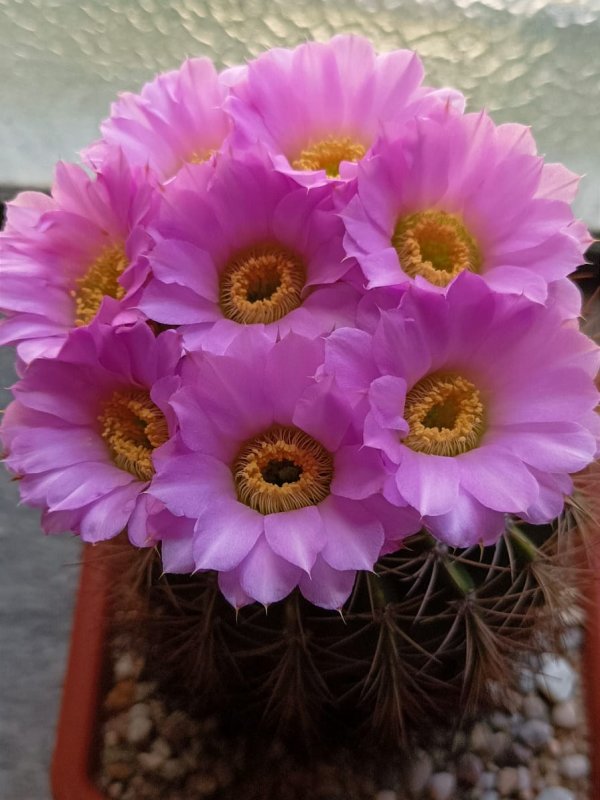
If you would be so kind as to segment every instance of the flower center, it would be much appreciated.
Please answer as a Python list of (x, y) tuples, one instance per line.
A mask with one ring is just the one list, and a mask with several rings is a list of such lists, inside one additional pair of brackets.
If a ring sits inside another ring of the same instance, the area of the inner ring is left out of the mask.
[(481, 266), (482, 258), (478, 245), (457, 215), (442, 211), (428, 210), (403, 217), (397, 222), (392, 238), (392, 245), (396, 250), (403, 270), (412, 278), (419, 274), (435, 285), (444, 287), (463, 270), (478, 272)]
[(339, 169), (341, 161), (357, 161), (364, 157), (366, 150), (364, 145), (348, 136), (330, 136), (304, 148), (292, 162), (292, 167), (297, 170), (325, 170), (329, 178), (339, 178)]
[(111, 245), (104, 248), (85, 274), (76, 280), (76, 288), (70, 292), (75, 301), (75, 326), (83, 326), (89, 324), (97, 313), (103, 299), (106, 295), (119, 300), (125, 295), (125, 289), (117, 280), (128, 265), (126, 255), (122, 245)]
[(301, 294), (305, 281), (305, 267), (299, 257), (279, 245), (266, 244), (255, 246), (235, 255), (223, 270), (220, 281), (220, 305), (225, 317), (241, 324), (270, 323), (277, 321), (296, 308), (300, 306), (302, 301)]
[(232, 471), (239, 500), (260, 513), (267, 514), (296, 510), (311, 505), (316, 505), (328, 496), (333, 475), (333, 457), (320, 443), (298, 428), (291, 426), (275, 425), (268, 430), (245, 444), (233, 463)]
[(187, 159), (187, 162), (191, 164), (196, 164), (203, 163), (209, 160), (214, 153), (216, 152), (215, 149), (208, 148), (206, 149), (193, 151)]
[(154, 473), (152, 458), (152, 451), (166, 442), (169, 437), (167, 423), (163, 414), (151, 400), (148, 392), (144, 390), (116, 390), (104, 405), (98, 419), (101, 425), (101, 435), (107, 443), (113, 461), (121, 469), (127, 471), (142, 481), (149, 481)]
[(415, 451), (441, 456), (453, 456), (469, 451), (479, 445), (485, 429), (484, 410), (479, 391), (474, 384), (460, 375), (434, 374), (426, 377), (417, 383), (408, 393), (406, 399), (404, 416), (409, 425), (409, 432), (402, 442)]

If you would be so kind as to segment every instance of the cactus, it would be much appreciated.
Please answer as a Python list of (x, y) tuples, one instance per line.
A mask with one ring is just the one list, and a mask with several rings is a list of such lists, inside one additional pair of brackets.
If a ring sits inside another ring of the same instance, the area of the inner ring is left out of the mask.
[[(296, 593), (266, 609), (255, 604), (236, 613), (220, 595), (213, 572), (182, 577), (161, 575), (158, 551), (143, 553), (113, 546), (113, 557), (127, 559), (128, 567), (117, 586), (135, 612), (121, 615), (114, 623), (145, 635), (151, 671), (171, 687), (180, 689), (187, 709), (198, 713), (215, 712), (236, 724), (259, 725), (309, 744), (330, 728), (378, 745), (394, 747), (407, 739), (408, 732), (432, 720), (472, 714), (484, 705), (510, 705), (519, 665), (525, 657), (559, 641), (561, 609), (573, 604), (579, 569), (579, 537), (571, 525), (574, 508), (589, 508), (582, 499), (573, 499), (555, 528), (536, 528), (508, 520), (504, 536), (495, 546), (457, 550), (441, 544), (424, 532), (410, 538), (401, 550), (380, 560), (374, 573), (360, 575), (349, 603), (338, 613), (316, 609)], [(598, 488), (600, 473), (597, 469), (584, 479)]]

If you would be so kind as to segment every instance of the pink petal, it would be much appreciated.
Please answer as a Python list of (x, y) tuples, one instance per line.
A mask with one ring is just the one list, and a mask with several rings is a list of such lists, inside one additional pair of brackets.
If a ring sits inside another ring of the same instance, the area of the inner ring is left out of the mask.
[(310, 574), (318, 554), (323, 548), (327, 536), (322, 519), (317, 507), (309, 506), (298, 510), (266, 515), (264, 519), (264, 528), (266, 539), (269, 545), (276, 554)]
[(538, 484), (522, 461), (505, 451), (493, 446), (484, 445), (461, 455), (457, 460), (460, 466), (460, 480), (465, 489), (483, 505), (500, 512), (513, 513), (524, 511), (536, 500), (539, 494)]
[(436, 538), (453, 547), (463, 548), (478, 544), (488, 545), (493, 544), (499, 539), (505, 528), (505, 515), (501, 512), (492, 510), (479, 502), (463, 489), (459, 494), (453, 507), (448, 513), (433, 517), (427, 517), (424, 521), (426, 526)]
[(240, 585), (244, 593), (248, 596), (264, 605), (279, 601), (288, 595), (297, 584), (302, 574), (302, 570), (274, 553), (263, 536), (259, 539), (251, 552), (238, 567)]
[(353, 588), (356, 574), (355, 570), (336, 570), (329, 566), (322, 557), (317, 557), (310, 576), (302, 575), (299, 584), (300, 590), (305, 598), (315, 605), (327, 609), (340, 609), (349, 596)]
[(459, 484), (459, 470), (456, 459), (414, 452), (406, 448), (396, 474), (396, 485), (401, 496), (424, 516), (444, 514), (451, 510), (458, 496)]
[(382, 490), (386, 474), (381, 455), (377, 450), (357, 445), (340, 447), (335, 455), (334, 476), (331, 486), (331, 490), (333, 494), (355, 500), (361, 500)]
[(384, 538), (383, 526), (376, 516), (364, 509), (361, 503), (331, 495), (319, 505), (319, 511), (325, 525), (327, 541), (321, 553), (322, 558), (333, 568), (339, 570), (351, 570), (362, 569), (371, 570), (380, 553)]
[(193, 549), (194, 558), (197, 569), (211, 569), (229, 571), (238, 566), (252, 549), (264, 530), (265, 517), (234, 499), (225, 499), (217, 495), (213, 495), (213, 502), (200, 511), (195, 527)]

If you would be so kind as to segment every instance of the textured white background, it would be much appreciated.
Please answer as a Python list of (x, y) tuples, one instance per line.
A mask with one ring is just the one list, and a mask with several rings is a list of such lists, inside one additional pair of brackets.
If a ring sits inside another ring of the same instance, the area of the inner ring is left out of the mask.
[(48, 186), (56, 159), (72, 159), (77, 150), (97, 136), (98, 122), (107, 114), (109, 103), (120, 89), (136, 90), (156, 72), (177, 66), (185, 56), (210, 55), (219, 66), (237, 64), (273, 45), (292, 45), (310, 38), (323, 40), (338, 32), (357, 32), (369, 36), (381, 50), (410, 46), (424, 58), (430, 85), (455, 85), (467, 94), (471, 110), (486, 107), (497, 121), (513, 120), (532, 125), (542, 153), (585, 175), (576, 209), (592, 228), (600, 230), (600, 0), (82, 0), (0, 0), (0, 184)]

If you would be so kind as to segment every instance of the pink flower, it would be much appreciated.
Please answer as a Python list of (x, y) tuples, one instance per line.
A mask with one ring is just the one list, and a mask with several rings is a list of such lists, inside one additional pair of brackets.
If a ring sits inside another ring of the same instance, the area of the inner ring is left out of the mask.
[(156, 463), (169, 447), (167, 443), (174, 430), (175, 420), (168, 403), (169, 397), (180, 384), (175, 372), (182, 350), (176, 332), (168, 331), (155, 338), (146, 323), (117, 327), (95, 322), (88, 327), (73, 332), (57, 357), (36, 360), (30, 364), (24, 376), (13, 388), (15, 398), (4, 414), (0, 434), (7, 453), (5, 461), (10, 470), (18, 475), (22, 502), (43, 509), (42, 524), (47, 534), (68, 530), (80, 534), (85, 541), (94, 542), (115, 536), (128, 525), (134, 537), (146, 528), (146, 517), (153, 504), (143, 492), (152, 480)]
[(347, 253), (357, 259), (371, 287), (394, 285), (410, 279), (422, 287), (442, 290), (463, 270), (480, 273), (489, 286), (499, 292), (522, 294), (541, 304), (559, 298), (567, 316), (576, 316), (581, 305), (578, 290), (564, 279), (583, 261), (583, 252), (591, 240), (583, 224), (574, 219), (569, 203), (573, 198), (579, 179), (559, 164), (543, 164), (528, 128), (513, 124), (495, 126), (486, 114), (448, 115), (436, 119), (420, 120), (400, 129), (390, 126), (374, 149), (374, 157), (358, 166), (357, 193), (342, 214), (346, 229), (345, 246)]
[(223, 103), (228, 94), (228, 84), (245, 74), (243, 68), (227, 71), (219, 76), (208, 58), (187, 59), (179, 69), (160, 75), (144, 86), (139, 95), (128, 92), (122, 93), (111, 109), (111, 116), (101, 124), (102, 138), (83, 152), (84, 158), (96, 167), (100, 167), (116, 148), (122, 149), (129, 163), (142, 167), (149, 167), (161, 182), (173, 177), (184, 164), (203, 162), (220, 150), (230, 131), (230, 120), (223, 110)]
[(353, 324), (359, 292), (344, 279), (355, 262), (345, 258), (342, 245), (343, 226), (332, 208), (328, 191), (307, 191), (288, 177), (274, 171), (265, 160), (249, 156), (244, 160), (222, 159), (207, 186), (207, 170), (188, 168), (180, 173), (176, 183), (166, 187), (162, 211), (157, 227), (157, 244), (149, 258), (153, 277), (142, 293), (139, 308), (152, 319), (170, 325), (179, 325), (187, 348), (204, 347), (220, 353), (245, 326), (260, 326), (274, 339), (291, 331), (314, 337), (330, 331), (336, 326)]
[(87, 324), (96, 316), (107, 297), (123, 302), (109, 304), (103, 315), (104, 320), (115, 315), (139, 287), (146, 274), (144, 256), (153, 244), (145, 228), (155, 213), (158, 197), (150, 183), (127, 166), (121, 156), (105, 162), (101, 172), (93, 179), (75, 165), (58, 163), (52, 197), (33, 192), (22, 193), (8, 207), (7, 227), (0, 237), (0, 279), (2, 286), (0, 309), (8, 315), (0, 328), (0, 344), (16, 344), (19, 356), (26, 363), (40, 356), (52, 356), (59, 352), (70, 330)]
[(381, 122), (392, 120), (404, 122), (418, 115), (441, 112), (448, 104), (462, 110), (465, 98), (453, 90), (434, 91), (421, 86), (423, 67), (415, 52), (403, 50), (377, 55), (369, 41), (359, 36), (335, 36), (327, 43), (308, 42), (292, 50), (275, 48), (262, 55), (248, 66), (247, 79), (234, 86), (226, 107), (234, 121), (234, 141), (237, 146), (254, 147), (258, 142), (266, 145), (278, 170), (291, 175), (299, 182), (311, 186), (324, 183), (331, 178), (350, 179), (356, 175), (356, 163), (368, 153), (378, 134)]
[(565, 495), (573, 489), (569, 476), (593, 461), (600, 436), (599, 418), (594, 409), (600, 397), (593, 383), (600, 363), (600, 350), (571, 324), (562, 323), (556, 312), (527, 300), (494, 293), (480, 277), (464, 273), (451, 284), (445, 296), (412, 286), (403, 290), (387, 290), (387, 299), (367, 297), (369, 307), (360, 319), (368, 331), (346, 329), (335, 331), (327, 341), (325, 369), (353, 399), (357, 419), (362, 420), (364, 445), (385, 456), (388, 474), (383, 493), (391, 503), (409, 504), (422, 514), (427, 527), (439, 538), (455, 547), (496, 541), (504, 527), (504, 514), (515, 514), (536, 524), (553, 520), (562, 510)]
[(350, 594), (357, 570), (371, 570), (383, 548), (392, 550), (403, 537), (419, 529), (419, 517), (409, 509), (395, 508), (380, 496), (382, 469), (377, 480), (366, 483), (362, 479), (365, 468), (382, 461), (376, 452), (361, 448), (352, 424), (352, 411), (334, 380), (316, 381), (313, 376), (323, 360), (323, 342), (291, 334), (275, 344), (262, 332), (251, 328), (232, 342), (225, 355), (191, 355), (183, 361), (182, 387), (170, 400), (180, 428), (178, 452), (162, 462), (148, 491), (177, 518), (156, 516), (152, 526), (155, 537), (161, 538), (164, 571), (218, 570), (221, 590), (236, 608), (255, 600), (267, 604), (282, 599), (297, 585), (308, 600), (325, 608), (339, 608)]

